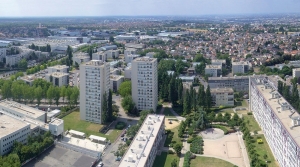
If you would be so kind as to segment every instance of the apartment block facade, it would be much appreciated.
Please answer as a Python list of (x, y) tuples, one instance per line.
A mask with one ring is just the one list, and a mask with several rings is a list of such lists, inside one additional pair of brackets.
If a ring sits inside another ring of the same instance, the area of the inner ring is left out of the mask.
[(138, 110), (148, 110), (153, 109), (151, 110), (156, 111), (158, 100), (158, 95), (157, 74), (157, 58), (141, 57), (137, 58), (132, 61), (131, 69), (132, 93), (132, 97)]
[(220, 77), (218, 76), (222, 75), (222, 65), (206, 65), (205, 70), (205, 74), (208, 75), (212, 77)]
[(214, 106), (234, 106), (234, 90), (231, 88), (212, 88), (211, 90), (212, 102)]
[(250, 67), (250, 63), (249, 62), (245, 62), (241, 61), (243, 62), (232, 62), (232, 72), (233, 74), (240, 73), (247, 73), (249, 71)]
[(92, 61), (84, 63), (80, 65), (80, 116), (81, 120), (102, 124), (101, 119), (102, 108), (103, 96), (106, 92), (107, 96), (110, 88), (110, 64), (102, 61), (100, 60), (92, 60)]
[(300, 165), (300, 123), (300, 116), (298, 112), (287, 102), (272, 84), (268, 77), (263, 76), (259, 76), (255, 77), (250, 77), (250, 88), (249, 92), (250, 96), (250, 106), (249, 110), (251, 110), (256, 120), (260, 126), (264, 133), (267, 143), (268, 143), (275, 158), (278, 162), (280, 166), (285, 167), (299, 167)]
[(249, 77), (247, 76), (235, 76), (233, 77), (209, 77), (208, 80), (208, 84), (210, 87), (211, 88), (232, 88), (236, 91), (243, 91), (248, 92), (249, 90)]

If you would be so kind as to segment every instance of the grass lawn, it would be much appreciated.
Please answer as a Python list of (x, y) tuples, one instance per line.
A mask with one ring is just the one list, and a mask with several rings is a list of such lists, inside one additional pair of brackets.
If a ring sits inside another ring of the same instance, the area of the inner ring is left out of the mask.
[(165, 107), (164, 110), (163, 114), (166, 116), (170, 117), (174, 117), (174, 115), (170, 110), (170, 108)]
[(234, 165), (229, 162), (219, 159), (215, 158), (207, 157), (196, 157), (196, 158), (191, 160), (191, 164), (190, 167), (233, 167)]
[(90, 135), (97, 135), (95, 136), (105, 137), (113, 143), (120, 134), (123, 131), (114, 129), (109, 135), (106, 135), (102, 133), (99, 133), (99, 130), (104, 126), (102, 125), (93, 123), (80, 120), (80, 113), (79, 111), (75, 111), (71, 113), (63, 118), (62, 118), (64, 121), (64, 130), (71, 129), (86, 133), (87, 138)]
[(177, 160), (177, 165), (179, 165), (179, 157), (175, 154), (169, 154), (166, 152), (162, 152), (161, 155), (157, 155), (153, 164), (153, 167), (171, 167), (171, 164), (174, 158), (175, 159)]
[[(243, 115), (244, 118), (246, 122), (246, 124), (250, 132), (258, 131), (262, 130), (261, 129), (255, 119), (253, 115)], [(249, 124), (248, 122), (249, 120)]]
[(182, 143), (181, 138), (178, 137), (178, 132), (179, 126), (175, 127), (177, 128), (171, 129), (171, 131), (168, 135), (164, 144), (165, 147), (169, 147), (169, 146), (172, 142), (181, 143)]
[[(268, 163), (268, 167), (278, 167), (278, 163), (275, 161), (274, 157), (266, 140), (264, 136), (265, 135), (256, 135), (254, 138), (256, 142), (257, 137), (262, 137), (260, 138), (264, 141), (263, 142), (262, 144), (257, 144), (259, 143), (255, 142), (255, 150), (256, 148), (258, 155), (259, 153), (259, 159), (264, 160), (262, 161), (266, 161), (267, 160), (272, 162)], [(266, 154), (267, 155), (267, 159), (264, 159), (264, 155)]]

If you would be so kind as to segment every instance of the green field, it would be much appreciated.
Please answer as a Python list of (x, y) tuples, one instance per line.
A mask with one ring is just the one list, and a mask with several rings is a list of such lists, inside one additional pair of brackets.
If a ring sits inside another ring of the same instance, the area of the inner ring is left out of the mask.
[(258, 124), (255, 119), (253, 115), (243, 115), (243, 119), (244, 118), (246, 122), (246, 126), (247, 126), (250, 132), (259, 131), (261, 130), (260, 126)]
[(109, 135), (104, 135), (106, 134), (99, 133), (99, 131), (103, 126), (103, 125), (92, 123), (81, 120), (80, 119), (80, 113), (79, 111), (75, 111), (71, 113), (63, 118), (62, 118), (64, 121), (64, 128), (65, 130), (70, 129), (79, 131), (85, 133), (87, 137), (90, 135), (94, 135), (102, 137), (105, 137), (113, 143), (120, 134), (123, 131), (114, 129)]
[[(268, 167), (278, 167), (278, 163), (276, 163), (276, 162), (273, 155), (267, 142), (264, 136), (265, 135), (257, 135), (253, 138), (256, 140), (258, 136), (259, 137), (263, 140), (263, 144), (257, 144), (259, 143), (255, 142), (255, 148), (257, 152), (259, 155), (259, 159), (264, 160), (262, 161), (266, 161), (267, 160), (272, 162), (268, 163)], [(264, 155), (267, 155), (267, 157), (265, 160)]]
[(181, 143), (182, 143), (181, 138), (178, 137), (178, 132), (179, 126), (178, 126), (175, 128), (171, 129), (171, 131), (168, 135), (164, 144), (165, 147), (169, 147), (169, 146), (172, 142)]
[(191, 163), (190, 167), (234, 167), (234, 165), (229, 162), (219, 159), (215, 158), (207, 157), (196, 157), (196, 159), (192, 159), (191, 162)]
[(175, 159), (177, 160), (177, 165), (179, 165), (179, 157), (175, 154), (169, 154), (166, 152), (162, 152), (161, 155), (157, 155), (155, 160), (153, 164), (153, 167), (171, 167), (171, 164), (174, 158)]

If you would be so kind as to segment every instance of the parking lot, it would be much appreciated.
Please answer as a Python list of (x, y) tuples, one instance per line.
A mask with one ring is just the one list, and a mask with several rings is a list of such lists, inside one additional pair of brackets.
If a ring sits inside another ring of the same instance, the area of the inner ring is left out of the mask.
[(77, 152), (67, 149), (57, 146), (53, 146), (53, 147), (46, 151), (35, 159), (28, 163), (29, 164), (24, 165), (24, 167), (90, 167), (96, 160), (96, 158), (91, 157), (78, 152)]

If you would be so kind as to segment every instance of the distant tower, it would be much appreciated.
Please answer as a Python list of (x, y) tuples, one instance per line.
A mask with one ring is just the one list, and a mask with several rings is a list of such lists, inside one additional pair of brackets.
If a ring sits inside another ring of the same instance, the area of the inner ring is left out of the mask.
[(39, 23), (39, 28), (41, 28), (41, 23)]

